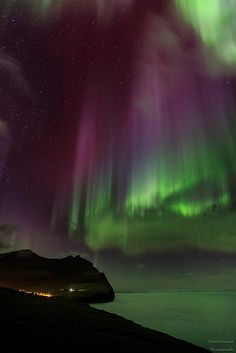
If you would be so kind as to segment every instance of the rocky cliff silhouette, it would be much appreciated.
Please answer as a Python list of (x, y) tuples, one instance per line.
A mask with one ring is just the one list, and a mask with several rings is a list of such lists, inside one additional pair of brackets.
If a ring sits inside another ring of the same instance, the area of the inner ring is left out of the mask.
[(71, 256), (60, 259), (50, 259), (42, 257), (34, 253), (30, 250), (20, 250), (8, 253), (0, 254), (0, 286), (19, 290), (34, 294), (44, 294), (50, 296), (61, 296), (72, 297), (82, 301), (91, 303), (112, 301), (114, 298), (114, 292), (104, 273), (99, 272), (90, 262), (78, 256), (75, 257)]

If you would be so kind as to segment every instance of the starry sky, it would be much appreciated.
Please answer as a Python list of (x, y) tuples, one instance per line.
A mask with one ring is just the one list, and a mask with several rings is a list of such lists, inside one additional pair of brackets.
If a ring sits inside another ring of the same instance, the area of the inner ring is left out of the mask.
[(39, 250), (54, 249), (112, 253), (117, 251), (129, 257), (155, 253), (199, 251), (209, 253), (215, 252), (220, 261), (229, 255), (232, 264), (232, 254), (236, 254), (236, 180), (236, 123), (235, 110), (236, 38), (235, 16), (236, 0), (85, 0), (2, 0), (0, 8), (0, 216), (2, 233), (0, 247), (19, 245)]

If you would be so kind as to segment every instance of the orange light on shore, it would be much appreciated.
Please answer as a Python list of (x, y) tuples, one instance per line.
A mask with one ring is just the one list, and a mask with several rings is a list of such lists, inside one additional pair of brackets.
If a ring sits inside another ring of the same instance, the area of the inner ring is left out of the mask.
[(47, 292), (37, 291), (31, 291), (22, 289), (18, 290), (21, 292), (25, 292), (24, 293), (36, 296), (51, 297), (53, 297), (53, 295)]

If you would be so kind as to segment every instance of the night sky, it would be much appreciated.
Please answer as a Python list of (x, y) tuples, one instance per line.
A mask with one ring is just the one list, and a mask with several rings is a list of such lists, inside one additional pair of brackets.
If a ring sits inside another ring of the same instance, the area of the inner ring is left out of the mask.
[(165, 255), (165, 262), (175, 264), (178, 260), (170, 254), (179, 252), (188, 263), (194, 263), (189, 253), (205, 254), (205, 265), (213, 257), (220, 263), (227, 258), (231, 267), (235, 269), (236, 239), (236, 138), (235, 97), (236, 49), (235, 0), (76, 0), (2, 0), (0, 7), (0, 188), (0, 218), (2, 225), (0, 248), (23, 246), (43, 252), (78, 251), (92, 254), (105, 253), (106, 261), (111, 262), (122, 256), (142, 259), (139, 269), (149, 257), (161, 267), (160, 254)]

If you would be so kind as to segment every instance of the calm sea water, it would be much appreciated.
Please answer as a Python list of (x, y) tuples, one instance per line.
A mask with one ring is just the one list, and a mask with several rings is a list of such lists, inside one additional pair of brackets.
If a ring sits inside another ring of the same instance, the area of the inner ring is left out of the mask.
[(236, 292), (156, 292), (134, 293), (117, 293), (116, 300), (112, 303), (93, 305), (94, 307), (121, 315), (142, 325), (171, 335), (185, 340), (214, 351), (221, 352), (236, 352)]

